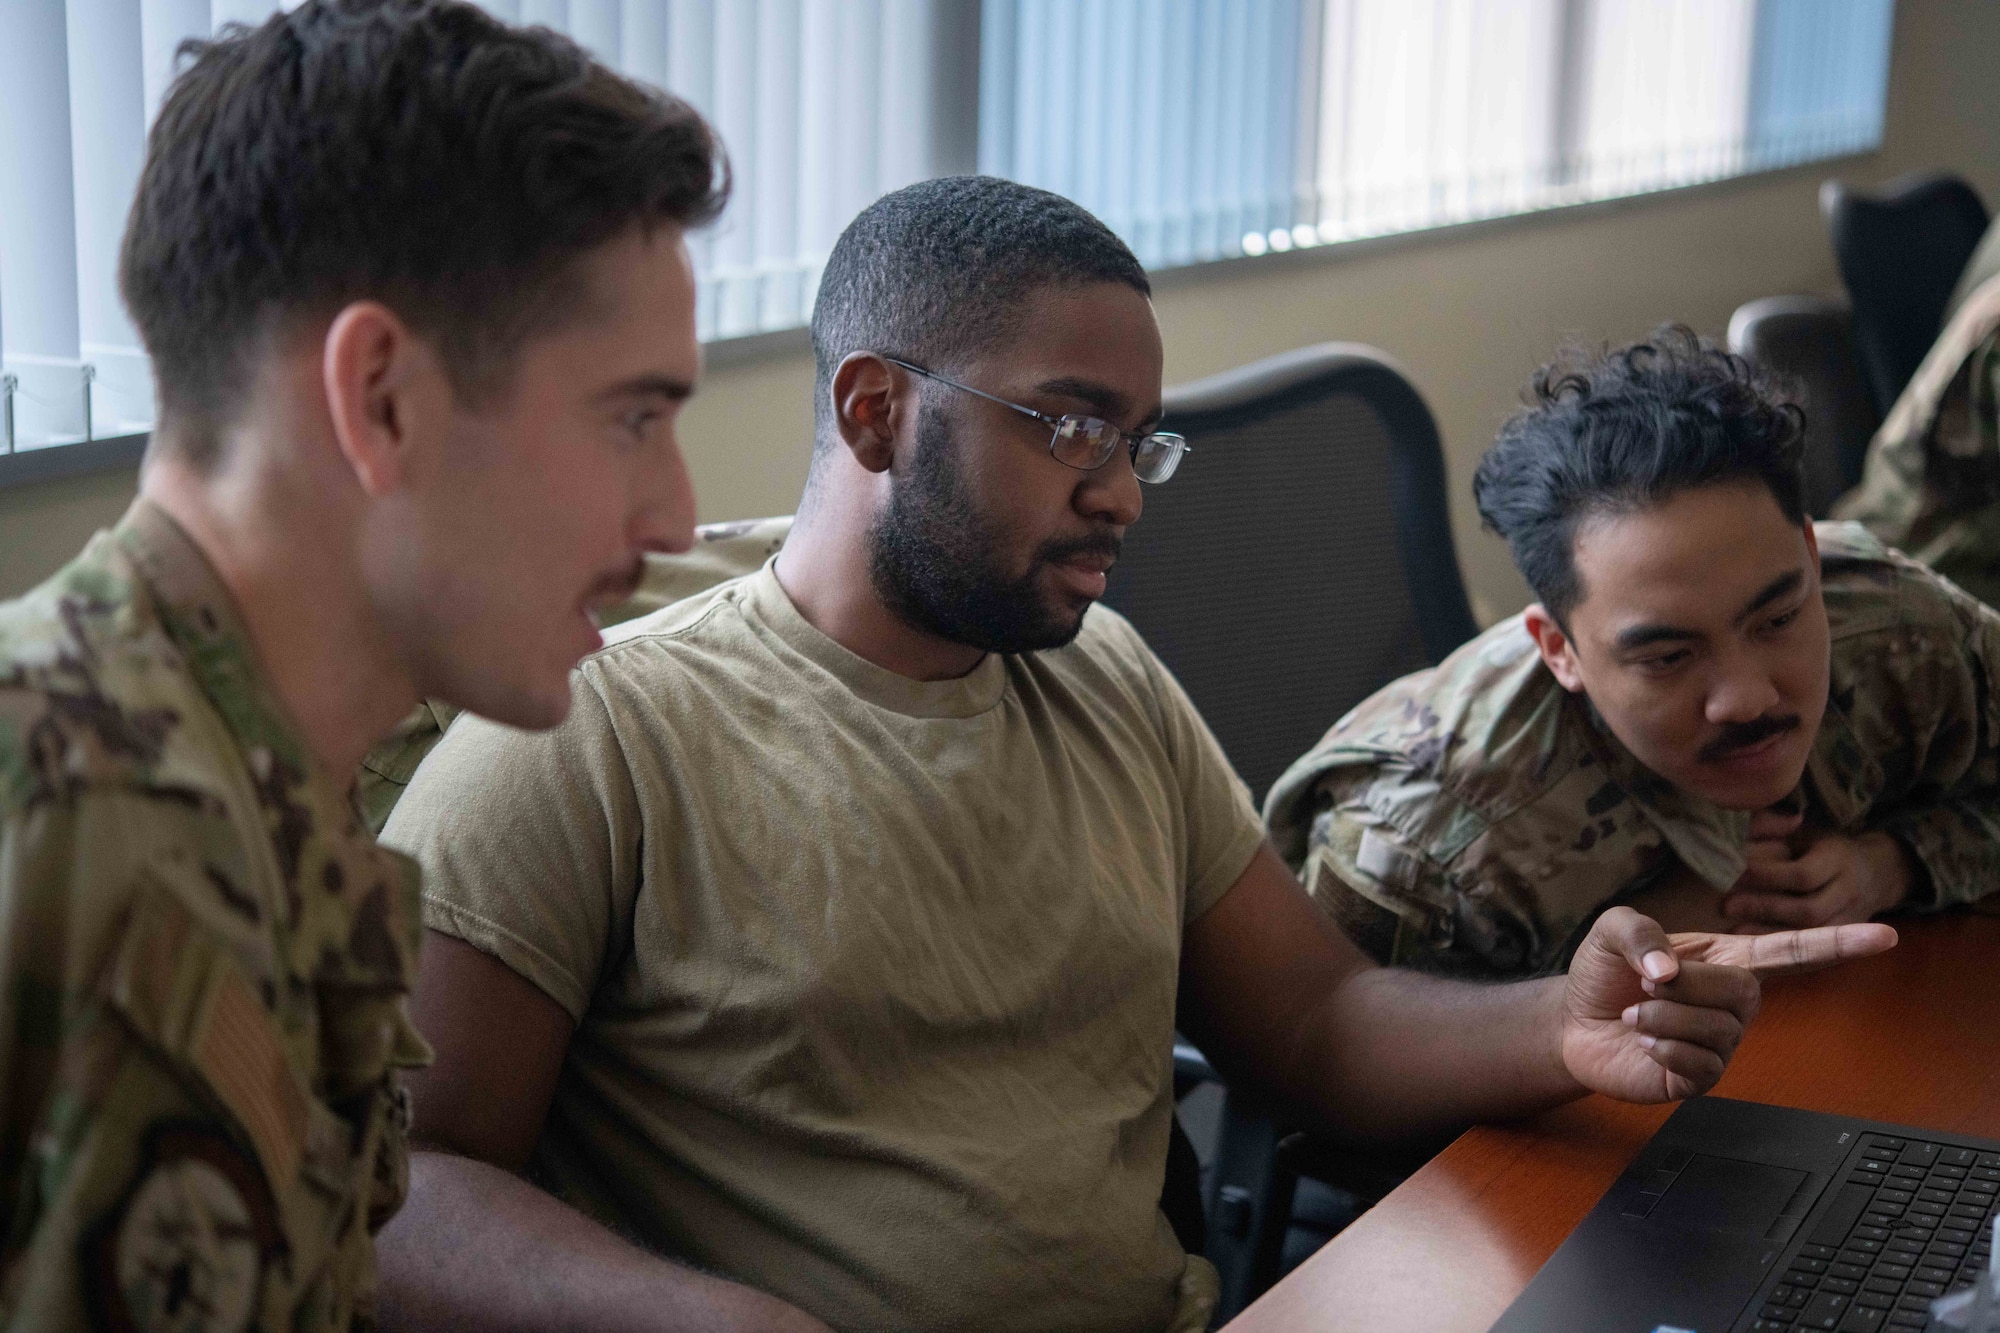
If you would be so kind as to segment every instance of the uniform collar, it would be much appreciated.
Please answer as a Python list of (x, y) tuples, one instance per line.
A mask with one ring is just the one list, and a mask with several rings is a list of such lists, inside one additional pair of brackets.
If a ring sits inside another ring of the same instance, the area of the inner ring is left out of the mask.
[(158, 506), (141, 497), (130, 508), (113, 534), (149, 591), (159, 622), (180, 653), (191, 679), (231, 732), (250, 775), (286, 888), (284, 912), (297, 972), (322, 985), (401, 991), (409, 985), (420, 935), (415, 867), (407, 858), (376, 845), (361, 822), (348, 784), (335, 782), (317, 763), (263, 670), (238, 608), (209, 561), (183, 529)]
[(199, 547), (165, 511), (143, 497), (134, 501), (114, 533), (151, 592), (159, 620), (181, 653), (198, 686), (246, 750), (266, 749), (285, 767), (302, 775), (314, 767), (309, 751), (265, 675), (233, 598)]
[(1587, 710), (1591, 725), (1588, 729), (1590, 743), (1610, 776), (1672, 848), (1684, 865), (1713, 887), (1725, 890), (1737, 883), (1747, 865), (1744, 853), (1750, 820), (1747, 812), (1726, 810), (1693, 793), (1686, 792), (1646, 767), (1619, 741), (1592, 705)]

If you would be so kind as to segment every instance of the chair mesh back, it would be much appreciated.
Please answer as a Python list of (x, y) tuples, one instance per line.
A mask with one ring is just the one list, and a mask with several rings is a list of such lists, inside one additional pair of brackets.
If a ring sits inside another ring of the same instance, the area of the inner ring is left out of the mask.
[(1793, 394), (1806, 415), (1806, 499), (1810, 514), (1824, 517), (1834, 501), (1860, 480), (1868, 445), (1879, 424), (1854, 348), (1851, 317), (1845, 309), (1834, 303), (1811, 297), (1775, 297), (1749, 303), (1739, 309), (1730, 324), (1730, 345), (1760, 369), (1777, 377), (1784, 389)]
[(1144, 488), (1144, 517), (1130, 529), (1105, 600), (1131, 620), (1184, 687), (1259, 801), (1273, 781), (1347, 710), (1382, 685), (1429, 662), (1398, 550), (1386, 427), (1367, 402), (1350, 394), (1335, 394), (1208, 434), (1184, 426), (1194, 448), (1168, 485)]

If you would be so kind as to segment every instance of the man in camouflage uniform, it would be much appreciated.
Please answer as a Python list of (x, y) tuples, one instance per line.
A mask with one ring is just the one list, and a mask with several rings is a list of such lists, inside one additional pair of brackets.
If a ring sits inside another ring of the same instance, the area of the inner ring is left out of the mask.
[(1834, 506), (1835, 516), (1863, 522), (1876, 536), (1946, 576), (1989, 605), (2000, 606), (2000, 223), (1994, 224), (1962, 276), (1943, 331), (1871, 443), (1860, 484)]
[(1, 1308), (20, 1327), (120, 1327), (346, 1327), (370, 1285), (370, 1233), (401, 1200), (403, 1108), (394, 1070), (427, 1057), (402, 1008), (419, 936), (414, 867), (365, 836), (342, 788), (316, 763), (270, 686), (231, 598), (197, 547), (160, 509), (144, 501), (54, 579), (0, 611), (0, 883), (7, 989), (0, 1005), (0, 1085), (7, 1089), (3, 1159), (10, 1193)]
[[(121, 289), (151, 352), (162, 404), (136, 503), (43, 586), (0, 607), (0, 1326), (25, 1329), (322, 1330), (374, 1325), (375, 1232), (404, 1197), (409, 1113), (398, 1073), (430, 1057), (404, 1013), (420, 935), (416, 867), (364, 830), (347, 776), (369, 744), (418, 698), (434, 694), (525, 725), (551, 725), (567, 710), (568, 668), (597, 642), (585, 613), (630, 591), (643, 550), (685, 547), (693, 513), (670, 422), (699, 365), (684, 228), (713, 216), (718, 165), (709, 131), (686, 106), (627, 83), (552, 34), (512, 31), (469, 6), (427, 0), (317, 0), (204, 46), (169, 93), (156, 124), (121, 262)], [(595, 423), (608, 384), (621, 413), (645, 408), (647, 424)], [(486, 636), (554, 647), (495, 655)]]
[(1533, 405), (1511, 421), (1481, 465), (1476, 489), (1483, 516), (1507, 539), (1541, 603), (1483, 633), (1435, 667), (1391, 684), (1348, 714), (1274, 786), (1265, 812), (1278, 843), (1322, 906), (1377, 958), (1439, 970), (1512, 976), (1558, 969), (1601, 910), (1632, 902), (1672, 927), (1762, 928), (1860, 920), (1893, 907), (1935, 909), (1981, 897), (2000, 876), (2000, 616), (1851, 523), (1808, 524), (1801, 506), (1796, 412), (1771, 402), (1740, 361), (1700, 346), (1685, 331), (1661, 330), (1652, 343), (1538, 375)]

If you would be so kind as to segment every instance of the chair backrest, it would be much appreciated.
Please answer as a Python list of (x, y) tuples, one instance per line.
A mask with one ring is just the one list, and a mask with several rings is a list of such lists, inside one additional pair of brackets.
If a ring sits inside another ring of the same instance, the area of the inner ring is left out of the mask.
[(1259, 800), (1277, 776), (1347, 710), (1388, 681), (1439, 659), (1476, 632), (1460, 577), (1448, 519), (1442, 450), (1432, 416), (1401, 370), (1380, 351), (1355, 344), (1327, 343), (1294, 351), (1172, 389), (1166, 395), (1165, 427), (1185, 434), (1194, 446), (1170, 484), (1146, 488), (1144, 515), (1130, 530), (1104, 600), (1130, 618), (1184, 687)]
[(1834, 500), (1859, 482), (1869, 443), (1881, 421), (1865, 385), (1853, 341), (1851, 310), (1847, 302), (1806, 294), (1765, 297), (1739, 306), (1730, 320), (1728, 335), (1729, 348), (1780, 381), (1796, 398), (1806, 415), (1806, 473), (1808, 509), (1814, 516), (1826, 516)]
[(1946, 173), (1912, 173), (1874, 190), (1855, 189), (1833, 179), (1823, 183), (1820, 198), (1840, 270), (1853, 302), (1856, 349), (1877, 414), (1886, 415), (1941, 330), (1944, 312), (1957, 280), (1987, 226), (1988, 211), (1974, 190), (1960, 177)]

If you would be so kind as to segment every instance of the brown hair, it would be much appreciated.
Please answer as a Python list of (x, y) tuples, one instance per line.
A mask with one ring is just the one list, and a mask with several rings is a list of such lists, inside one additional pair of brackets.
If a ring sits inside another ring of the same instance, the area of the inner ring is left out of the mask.
[(301, 319), (326, 318), (354, 299), (380, 299), (439, 347), (458, 392), (474, 401), (497, 390), (519, 345), (566, 310), (575, 261), (633, 226), (700, 226), (718, 214), (728, 192), (727, 166), (711, 129), (687, 103), (619, 76), (549, 29), (510, 27), (460, 0), (314, 0), (252, 28), (232, 24), (217, 39), (183, 46), (192, 62), (171, 87), (154, 127), (120, 256), (120, 289), (152, 357), (162, 410), (198, 467), (214, 463), (220, 428), (241, 405), (259, 343)]

